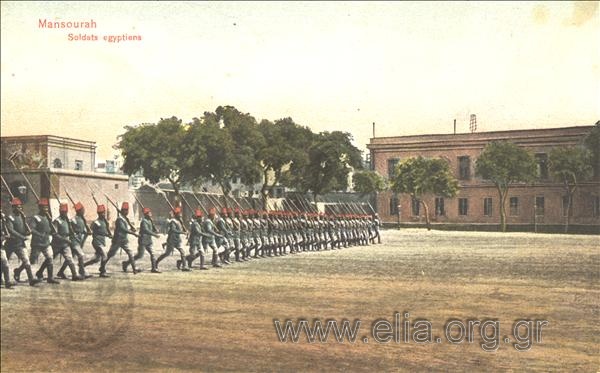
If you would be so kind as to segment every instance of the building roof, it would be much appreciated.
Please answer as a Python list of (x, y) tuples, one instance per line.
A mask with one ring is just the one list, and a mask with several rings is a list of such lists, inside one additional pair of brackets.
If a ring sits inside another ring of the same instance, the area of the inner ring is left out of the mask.
[(475, 146), (480, 147), (492, 141), (500, 141), (504, 140), (532, 146), (537, 145), (546, 145), (558, 142), (575, 144), (580, 142), (581, 138), (586, 135), (592, 130), (593, 126), (575, 126), (568, 127), (516, 130), (495, 131), (453, 134), (435, 134), (383, 137), (371, 138), (367, 148), (375, 150), (382, 150), (401, 147), (402, 148), (419, 147), (417, 148), (443, 146)]
[(52, 135), (31, 135), (29, 136), (4, 136), (0, 137), (0, 141), (5, 142), (27, 142), (44, 141), (50, 144), (54, 144), (74, 146), (89, 148), (95, 149), (97, 147), (95, 142), (86, 140), (77, 139)]

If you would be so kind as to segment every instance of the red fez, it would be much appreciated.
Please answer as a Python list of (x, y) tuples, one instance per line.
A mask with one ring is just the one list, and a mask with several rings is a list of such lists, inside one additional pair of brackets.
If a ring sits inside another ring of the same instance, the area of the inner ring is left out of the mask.
[(227, 214), (228, 211), (227, 208), (223, 207), (221, 211), (222, 214)]
[(241, 212), (239, 208), (235, 208), (234, 211), (237, 215), (238, 214)]
[(181, 208), (179, 207), (175, 207), (173, 210), (174, 213), (176, 214), (180, 214), (181, 212)]
[(121, 209), (123, 210), (127, 210), (129, 209), (129, 205), (128, 202), (123, 202), (122, 205)]
[(77, 202), (75, 205), (75, 210), (78, 211), (82, 210), (84, 206), (83, 206), (81, 202)]
[(41, 198), (38, 202), (38, 206), (48, 206), (49, 204), (49, 202), (47, 198)]
[(143, 209), (143, 214), (147, 214), (151, 212), (151, 209), (146, 207), (144, 208)]
[(210, 209), (209, 212), (210, 215), (214, 215), (216, 214), (216, 210), (214, 207)]
[(97, 206), (97, 213), (101, 213), (106, 211), (105, 206), (101, 204)]
[(12, 198), (11, 203), (12, 206), (18, 206), (22, 205), (22, 201), (18, 198), (14, 197), (16, 198)]
[(68, 204), (64, 203), (61, 203), (59, 207), (59, 212), (67, 212), (68, 210)]
[(195, 212), (195, 217), (202, 217), (203, 215), (202, 211), (200, 209), (196, 209)]

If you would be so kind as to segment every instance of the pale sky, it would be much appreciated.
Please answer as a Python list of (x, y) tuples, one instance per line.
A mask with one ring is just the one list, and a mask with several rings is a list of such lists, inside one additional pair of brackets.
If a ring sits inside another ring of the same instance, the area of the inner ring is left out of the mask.
[[(123, 126), (155, 121), (175, 115), (187, 122), (220, 105), (232, 105), (260, 120), (288, 117), (315, 130), (342, 130), (352, 132), (357, 146), (364, 149), (371, 136), (371, 122), (376, 122), (378, 136), (387, 136), (452, 132), (452, 120), (457, 119), (459, 133), (468, 131), (469, 114), (477, 114), (479, 131), (591, 125), (600, 119), (600, 20), (598, 2), (500, 3), (385, 3), (248, 3), (117, 3), (1, 2), (1, 135), (51, 134), (97, 141), (98, 161), (112, 157), (117, 135), (123, 132)], [(58, 21), (96, 20), (97, 29), (39, 29), (39, 20)], [(143, 41), (104, 42), (103, 35), (141, 35)], [(99, 41), (68, 41), (68, 33), (96, 34)]]

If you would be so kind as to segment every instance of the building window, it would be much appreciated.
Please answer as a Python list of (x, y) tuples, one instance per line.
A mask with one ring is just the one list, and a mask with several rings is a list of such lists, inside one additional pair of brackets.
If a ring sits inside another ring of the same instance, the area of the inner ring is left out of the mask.
[(536, 171), (536, 175), (538, 179), (544, 180), (548, 179), (548, 155), (545, 153), (537, 153), (539, 154), (535, 154), (535, 158), (537, 167)]
[(411, 206), (412, 216), (419, 216), (420, 214), (420, 203), (419, 199), (413, 198), (411, 200)]
[(458, 205), (459, 215), (465, 216), (468, 215), (468, 199), (466, 198), (459, 198), (458, 201)]
[(388, 178), (392, 178), (396, 175), (396, 171), (395, 169), (400, 160), (397, 158), (392, 158), (387, 160), (388, 170)]
[(462, 157), (458, 157), (459, 169), (459, 179), (462, 180), (469, 180), (470, 178), (470, 157), (468, 156), (460, 156)]
[(114, 188), (115, 190), (119, 189), (119, 184), (114, 184)]
[(216, 185), (216, 180), (215, 179), (211, 179), (211, 183), (213, 187), (214, 186)]
[(490, 197), (486, 197), (483, 202), (484, 212), (484, 216), (491, 217), (493, 212), (492, 203), (492, 198)]
[(515, 216), (519, 215), (519, 198), (517, 197), (510, 197), (509, 202), (509, 213), (511, 216)]
[(440, 197), (436, 197), (435, 200), (435, 216), (445, 216), (444, 199), (445, 198)]
[(83, 170), (83, 161), (81, 160), (75, 160), (75, 170), (78, 170), (79, 171)]
[(537, 216), (543, 216), (545, 213), (545, 200), (544, 196), (536, 196), (535, 201), (535, 212)]
[(53, 164), (53, 168), (62, 168), (62, 163), (61, 159), (57, 158), (55, 160), (54, 158)]
[(389, 203), (389, 207), (390, 215), (397, 215), (398, 213), (398, 205), (399, 201), (397, 197), (396, 196), (392, 196), (394, 197), (391, 197)]
[(600, 196), (596, 196), (594, 197), (593, 212), (593, 216), (596, 217), (600, 217)]
[(572, 209), (572, 201), (571, 199), (571, 204), (569, 207), (569, 196), (563, 196), (562, 199), (562, 206), (563, 216), (567, 216), (569, 209), (573, 210)]

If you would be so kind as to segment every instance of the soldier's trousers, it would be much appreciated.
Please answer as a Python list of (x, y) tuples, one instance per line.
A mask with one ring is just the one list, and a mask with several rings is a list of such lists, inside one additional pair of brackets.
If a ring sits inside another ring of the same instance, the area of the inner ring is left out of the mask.
[(77, 276), (77, 271), (74, 264), (70, 246), (67, 246), (63, 248), (57, 247), (53, 247), (53, 257), (55, 258), (59, 255), (63, 257), (65, 261), (65, 265), (68, 266), (71, 272), (72, 276), (72, 278), (76, 278)]
[(95, 251), (95, 254), (93, 258), (85, 263), (84, 266), (88, 266), (99, 262), (101, 263), (100, 268), (100, 273), (102, 274), (106, 273), (105, 271), (105, 267), (107, 259), (107, 256), (102, 245), (99, 245), (92, 243), (92, 245)]
[(167, 243), (166, 249), (164, 253), (160, 255), (156, 262), (156, 266), (164, 259), (168, 256), (172, 254), (174, 249), (175, 249), (179, 252), (181, 260), (181, 264), (182, 268), (187, 268), (187, 263), (183, 249), (181, 247), (177, 247), (171, 244)]
[(190, 265), (190, 268), (192, 262), (199, 257), (201, 258), (201, 266), (204, 266), (205, 260), (205, 254), (204, 249), (200, 243), (196, 244), (190, 245), (189, 250), (190, 253), (187, 258)]
[[(138, 250), (134, 258), (135, 261), (141, 260), (144, 256), (145, 251), (146, 253), (147, 251), (150, 257), (152, 269), (154, 269), (156, 265), (156, 258), (151, 244), (147, 245), (138, 244)], [(130, 264), (127, 264), (126, 268)]]
[[(79, 270), (79, 274), (82, 276), (86, 276), (87, 274), (85, 270), (85, 263), (84, 259), (85, 257), (82, 249), (80, 245), (78, 244), (73, 244), (71, 247), (71, 251), (73, 256), (77, 259)], [(68, 265), (69, 264), (65, 261), (62, 265), (58, 272), (59, 274), (63, 274), (66, 269)]]
[(21, 266), (23, 266), (27, 273), (30, 282), (34, 279), (33, 276), (30, 263), (28, 256), (28, 252), (26, 247), (23, 247), (19, 248), (7, 249), (7, 259), (11, 257), (12, 253), (13, 253), (18, 257), (21, 262)]
[(1, 262), (0, 260), (2, 274), (4, 281), (5, 284), (10, 284), (10, 272), (8, 263), (8, 259), (5, 251), (2, 247), (2, 249), (0, 249)]
[[(40, 253), (44, 256), (45, 260), (44, 261), (36, 273), (36, 277), (43, 277), (43, 272), (47, 269), (49, 279), (52, 278), (53, 268), (53, 255), (51, 246), (31, 246), (31, 252), (29, 257), (30, 263), (34, 264), (37, 263)], [(21, 266), (16, 270), (20, 273), (24, 269), (24, 265), (22, 263)]]
[(136, 268), (135, 264), (135, 260), (133, 256), (132, 252), (129, 248), (127, 243), (121, 245), (117, 243), (112, 243), (107, 254), (107, 258), (103, 267), (102, 264), (100, 270), (101, 274), (106, 272), (106, 268), (105, 267), (108, 262), (111, 258), (115, 256), (119, 249), (121, 249), (127, 254), (129, 263), (130, 264), (132, 268)]

